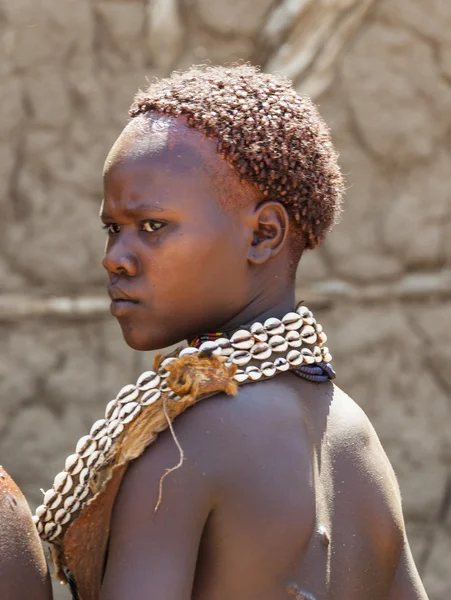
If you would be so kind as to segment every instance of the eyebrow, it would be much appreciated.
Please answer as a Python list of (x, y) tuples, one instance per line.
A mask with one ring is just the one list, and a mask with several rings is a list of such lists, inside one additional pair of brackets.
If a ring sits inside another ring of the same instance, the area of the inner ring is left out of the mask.
[[(126, 216), (132, 217), (137, 216), (151, 212), (175, 212), (169, 208), (164, 208), (156, 205), (142, 204), (138, 204), (128, 208), (123, 211)], [(99, 215), (101, 219), (113, 219), (113, 217), (103, 210), (102, 210)]]

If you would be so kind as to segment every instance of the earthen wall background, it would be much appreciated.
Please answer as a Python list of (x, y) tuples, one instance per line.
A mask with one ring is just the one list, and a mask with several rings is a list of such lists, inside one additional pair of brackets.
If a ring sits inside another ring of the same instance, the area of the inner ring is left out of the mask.
[(0, 253), (0, 460), (36, 507), (63, 460), (115, 392), (147, 366), (151, 357), (128, 350), (105, 307), (104, 276), (99, 265), (104, 241), (97, 217), (101, 192), (101, 170), (106, 153), (126, 121), (132, 94), (150, 78), (209, 59), (213, 64), (244, 59), (290, 75), (299, 90), (313, 96), (332, 129), (349, 187), (344, 218), (322, 248), (306, 256), (299, 271), (298, 295), (316, 309), (328, 334), (340, 385), (358, 401), (372, 419), (399, 478), (411, 544), (431, 600), (440, 600), (451, 595), (451, 426), (451, 189), (451, 3), (446, 0), (61, 0), (0, 0), (0, 197), (2, 220)]

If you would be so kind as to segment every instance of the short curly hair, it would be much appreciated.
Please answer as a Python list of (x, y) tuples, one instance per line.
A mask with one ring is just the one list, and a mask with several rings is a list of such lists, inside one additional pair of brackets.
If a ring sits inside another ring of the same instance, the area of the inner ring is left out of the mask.
[(173, 73), (170, 77), (153, 82), (147, 90), (138, 92), (129, 111), (131, 118), (152, 111), (176, 117), (184, 116), (188, 125), (218, 140), (218, 153), (233, 166), (239, 177), (254, 184), (260, 192), (263, 200), (277, 201), (285, 206), (297, 232), (302, 232), (302, 248), (313, 248), (320, 243), (336, 221), (340, 213), (344, 187), (344, 180), (337, 162), (338, 156), (332, 144), (329, 130), (315, 106), (309, 98), (298, 95), (290, 81), (283, 76), (263, 73), (257, 68), (247, 63), (233, 67), (211, 66), (196, 66), (182, 73)]

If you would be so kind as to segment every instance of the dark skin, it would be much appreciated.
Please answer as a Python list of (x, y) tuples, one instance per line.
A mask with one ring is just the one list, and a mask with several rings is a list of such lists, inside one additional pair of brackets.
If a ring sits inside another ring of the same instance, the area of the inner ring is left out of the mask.
[(41, 544), (34, 524), (28, 504), (17, 486), (0, 465), (0, 598), (11, 600), (23, 600), (29, 598), (35, 600), (51, 600), (52, 594), (49, 575)]
[[(130, 466), (115, 504), (108, 557), (102, 589), (102, 600), (146, 599), (183, 600), (312, 600), (424, 600), (426, 596), (413, 562), (406, 537), (397, 482), (387, 458), (366, 416), (349, 397), (331, 383), (313, 384), (286, 372), (269, 381), (243, 386), (234, 398), (218, 395), (195, 406), (177, 419), (173, 427), (186, 456), (182, 467), (165, 478), (162, 505), (155, 513), (160, 478), (167, 468), (177, 464), (179, 455), (169, 431), (162, 433), (155, 444)], [(294, 285), (288, 269), (290, 225), (284, 206), (272, 202), (262, 203), (253, 188), (243, 182), (217, 155), (214, 142), (187, 128), (181, 119), (161, 119), (156, 115), (144, 115), (131, 123), (116, 143), (106, 163), (104, 200), (101, 215), (110, 232), (103, 264), (109, 276), (113, 307), (129, 346), (149, 351), (207, 331), (228, 331), (268, 315), (281, 316), (294, 306)], [(123, 302), (126, 295), (135, 302)]]

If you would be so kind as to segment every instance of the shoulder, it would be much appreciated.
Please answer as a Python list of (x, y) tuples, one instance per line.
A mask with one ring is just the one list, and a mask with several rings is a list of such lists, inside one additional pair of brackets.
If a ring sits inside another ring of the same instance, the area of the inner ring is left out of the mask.
[(13, 600), (26, 597), (32, 597), (38, 600), (51, 598), (51, 593), (47, 567), (39, 538), (33, 523), (29, 507), (21, 491), (9, 475), (0, 466), (0, 597), (9, 597)]

